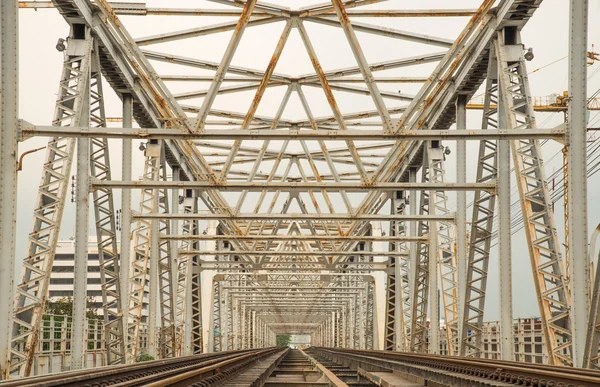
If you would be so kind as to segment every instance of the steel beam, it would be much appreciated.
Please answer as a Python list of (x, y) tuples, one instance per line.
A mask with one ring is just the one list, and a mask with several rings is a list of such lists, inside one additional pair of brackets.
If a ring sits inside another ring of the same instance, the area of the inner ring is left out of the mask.
[[(364, 251), (305, 251), (301, 250), (293, 251), (272, 251), (268, 250), (252, 251), (202, 251), (185, 251), (183, 250), (178, 254), (183, 255), (206, 255), (211, 256), (248, 255), (281, 256), (363, 256), (407, 256), (408, 252), (392, 252), (380, 251), (376, 252)], [(365, 265), (373, 264), (370, 262), (366, 262)], [(277, 262), (268, 262), (270, 263), (277, 264)], [(309, 264), (312, 262), (303, 262)]]
[[(127, 329), (123, 316), (123, 312), (126, 308), (121, 297), (125, 292), (121, 290), (119, 254), (117, 240), (117, 227), (113, 193), (111, 189), (103, 189), (93, 192), (93, 204), (100, 271), (103, 317), (103, 326), (105, 334), (105, 347), (107, 354), (107, 364), (114, 364), (125, 363), (125, 343), (124, 338)], [(106, 120), (104, 103), (105, 97), (103, 92), (101, 70), (98, 48), (98, 43), (94, 40), (94, 51), (92, 57), (92, 65), (90, 83), (90, 125), (98, 127), (106, 127)], [(91, 138), (90, 143), (90, 173), (94, 178), (110, 180), (112, 176), (108, 138)]]
[[(403, 303), (403, 307), (405, 308), (405, 315), (406, 319), (405, 324), (408, 336), (405, 341), (405, 351), (411, 351), (410, 342), (413, 332), (409, 332), (408, 329), (413, 327), (412, 321), (413, 311), (414, 311), (413, 306), (416, 302), (415, 283), (417, 274), (418, 256), (418, 246), (420, 245), (412, 241), (409, 245), (409, 271), (408, 275), (409, 287), (409, 291)], [(409, 196), (409, 213), (413, 216), (418, 216), (418, 202), (419, 196), (417, 190), (411, 190)], [(419, 236), (417, 230), (420, 223), (414, 222), (409, 222), (409, 235), (413, 237)], [(417, 171), (414, 167), (409, 170), (408, 182), (416, 182), (417, 176)]]
[[(429, 319), (430, 325), (426, 333), (428, 336), (426, 339), (429, 345), (428, 352), (432, 354), (440, 354), (439, 341), (440, 320), (439, 311), (440, 302), (439, 297), (439, 288), (438, 277), (440, 260), (444, 258), (439, 256), (444, 253), (439, 247), (439, 234), (437, 222), (431, 222), (428, 226), (428, 233), (429, 237), (428, 246), (429, 306)], [(441, 161), (432, 153), (435, 149), (428, 144), (427, 154), (429, 177), (429, 182), (434, 181), (436, 173), (437, 164)], [(428, 193), (428, 214), (435, 214), (437, 209), (437, 201), (438, 191), (430, 190)]]
[(202, 105), (196, 119), (194, 131), (199, 132), (204, 130), (205, 121), (216, 98), (219, 89), (228, 70), (234, 55), (241, 40), (243, 34), (249, 22), (257, 2), (257, 0), (248, 0), (245, 4), (228, 45), (223, 56), (206, 96), (203, 101)]
[[(536, 140), (511, 140), (511, 150), (522, 212), (532, 267), (533, 279), (536, 289), (545, 341), (548, 347), (549, 363), (572, 365), (572, 313), (558, 239), (540, 143)], [(518, 30), (506, 27), (510, 34), (497, 39), (495, 49), (498, 65), (499, 82), (505, 106), (507, 125), (513, 128), (535, 128), (536, 122), (525, 62), (521, 49), (520, 34)]]
[[(242, 10), (224, 9), (189, 8), (152, 7), (148, 7), (143, 3), (135, 3), (109, 2), (117, 15), (138, 16), (199, 16), (222, 17), (239, 17)], [(347, 10), (348, 16), (357, 17), (412, 18), (420, 17), (466, 17), (471, 16), (478, 10), (474, 9), (420, 9), (418, 10), (371, 10), (367, 11), (357, 10)], [(54, 4), (50, 1), (18, 1), (18, 7), (24, 9), (31, 9), (35, 10), (42, 9), (54, 8)], [(309, 17), (313, 15), (331, 15), (333, 10), (321, 11), (323, 10), (315, 11), (308, 9), (300, 12), (299, 17)], [(256, 10), (252, 16), (263, 16), (276, 15), (285, 16), (286, 13), (279, 11), (274, 11), (268, 12), (264, 10)]]
[[(486, 295), (488, 271), (496, 195), (481, 191), (474, 193), (466, 278), (466, 286), (463, 310), (462, 341), (460, 345), (460, 356), (482, 357), (483, 321)], [(484, 109), (482, 117), (482, 129), (487, 130), (498, 127), (497, 107), (498, 73), (494, 52), (490, 51), (489, 58), (487, 76), (485, 87)], [(497, 146), (496, 141), (482, 140), (479, 145), (476, 181), (481, 182), (497, 179)]]
[[(458, 344), (462, 343), (462, 336), (464, 316), (464, 303), (466, 287), (467, 246), (466, 201), (466, 192), (457, 192), (456, 242), (457, 278), (457, 310)], [(457, 153), (456, 170), (457, 182), (462, 183), (466, 183), (466, 167), (467, 163), (466, 150), (466, 141), (460, 139), (457, 143)], [(467, 95), (458, 95), (456, 103), (456, 129), (461, 130), (466, 128), (466, 107), (468, 100)]]
[[(498, 174), (497, 178), (498, 184), (498, 257), (500, 316), (500, 350), (502, 360), (513, 360), (514, 346), (514, 338), (512, 296), (512, 272), (511, 243), (511, 199), (510, 191), (511, 187), (510, 178), (510, 142), (501, 139), (498, 143)], [(506, 124), (507, 119), (502, 87), (498, 92), (498, 109), (499, 125), (502, 126)]]
[[(34, 211), (34, 218), (20, 280), (17, 286), (17, 296), (14, 314), (12, 346), (11, 373), (23, 376), (29, 376), (33, 367), (35, 353), (38, 347), (39, 331), (43, 317), (51, 270), (53, 264), (56, 245), (58, 240), (73, 157), (75, 153), (75, 141), (71, 138), (64, 138), (59, 136), (49, 139)], [(90, 109), (84, 105), (84, 96), (88, 91), (92, 44), (92, 39), (74, 39), (71, 32), (71, 38), (76, 48), (65, 53), (54, 117), (54, 124), (58, 126), (89, 126), (89, 122), (80, 122), (82, 109)]]
[(584, 359), (588, 318), (590, 311), (590, 297), (587, 214), (587, 138), (586, 134), (587, 122), (586, 118), (587, 108), (587, 64), (588, 0), (570, 0), (569, 65), (569, 108), (568, 112), (569, 128), (567, 142), (569, 157), (568, 167), (569, 181), (568, 190), (569, 216), (569, 247), (570, 263), (571, 311), (573, 342), (573, 365), (577, 367), (586, 366)]
[(478, 128), (448, 131), (447, 130), (408, 131), (396, 133), (387, 133), (380, 130), (360, 130), (348, 129), (344, 130), (326, 129), (308, 130), (311, 125), (306, 124), (306, 130), (272, 129), (251, 130), (233, 129), (206, 129), (202, 132), (194, 133), (176, 129), (146, 128), (93, 128), (82, 126), (60, 129), (53, 126), (36, 125), (20, 119), (20, 135), (23, 140), (32, 137), (51, 137), (59, 135), (65, 137), (89, 137), (147, 139), (216, 140), (320, 140), (343, 141), (351, 140), (362, 141), (400, 141), (451, 140), (470, 140), (477, 141), (482, 140), (513, 139), (553, 139), (560, 142), (564, 141), (565, 131), (563, 127), (539, 129), (496, 129), (482, 130)]
[[(74, 263), (73, 302), (73, 313), (71, 343), (71, 369), (77, 370), (86, 367), (85, 351), (87, 347), (87, 318), (86, 314), (87, 308), (87, 282), (88, 260), (89, 212), (89, 199), (90, 193), (88, 188), (90, 179), (90, 140), (86, 138), (77, 138), (77, 173), (75, 201), (76, 205)], [(87, 88), (83, 91), (82, 108), (80, 114), (80, 122), (90, 122), (90, 86), (91, 68), (88, 66), (87, 73), (82, 76), (87, 77)], [(91, 33), (86, 30), (86, 34)]]
[(185, 235), (162, 235), (160, 238), (170, 240), (222, 240), (229, 241), (238, 240), (261, 241), (280, 241), (284, 242), (295, 241), (329, 241), (333, 242), (356, 241), (368, 241), (413, 242), (425, 241), (428, 239), (424, 236), (420, 237), (398, 236), (347, 236), (325, 235), (246, 235), (242, 236), (238, 235), (218, 235), (214, 236), (200, 235), (195, 236)]
[[(158, 333), (157, 324), (158, 314), (159, 284), (160, 244), (159, 232), (160, 226), (159, 219), (150, 220), (149, 243), (149, 254), (148, 265), (149, 269), (148, 300), (148, 340), (147, 353), (154, 358), (158, 358)], [(159, 189), (152, 188), (152, 212), (159, 212)], [(154, 175), (156, 180), (160, 179), (160, 161), (156, 159), (157, 171)], [(159, 159), (160, 155), (155, 158)]]
[[(121, 190), (121, 227), (120, 250), (120, 266), (121, 294), (122, 304), (125, 310), (129, 308), (129, 295), (130, 289), (129, 280), (130, 276), (131, 246), (132, 233), (131, 228), (131, 190), (127, 189)], [(132, 179), (132, 139), (122, 139), (122, 179)], [(128, 127), (132, 126), (133, 116), (133, 99), (131, 94), (125, 93), (122, 95), (123, 105), (123, 125)], [(129, 338), (127, 333), (128, 327), (128, 318), (123, 318), (124, 326), (124, 335), (123, 339), (125, 348), (129, 348), (128, 345)]]
[[(417, 221), (447, 221), (452, 222), (456, 219), (453, 214), (438, 215), (418, 214), (405, 215), (397, 214), (364, 214), (356, 215), (345, 213), (279, 213), (271, 214), (249, 213), (241, 213), (233, 215), (229, 214), (207, 213), (188, 214), (190, 213), (177, 214), (173, 213), (169, 214), (159, 213), (135, 213), (131, 215), (134, 220), (138, 218), (164, 218), (184, 220), (188, 219), (207, 220), (263, 221), (271, 221), (288, 220), (307, 221), (311, 220), (316, 221), (402, 221), (412, 222)], [(290, 238), (299, 237), (294, 235), (289, 235)], [(379, 239), (382, 237), (368, 237)], [(304, 237), (310, 237), (309, 235)]]
[(11, 342), (13, 314), (13, 310), (15, 249), (17, 202), (17, 176), (18, 148), (17, 144), (18, 84), (18, 2), (14, 0), (0, 2), (0, 34), (2, 38), (0, 42), (1, 65), (0, 72), (0, 104), (1, 108), (0, 129), (0, 258), (0, 314), (4, 320), (0, 327), (0, 379), (8, 379), (10, 372)]
[(422, 189), (452, 191), (486, 191), (495, 192), (496, 183), (467, 183), (463, 184), (450, 182), (439, 183), (435, 182), (421, 183), (395, 183), (383, 182), (375, 184), (363, 184), (340, 182), (325, 183), (305, 182), (228, 182), (220, 184), (202, 181), (184, 181), (180, 182), (160, 181), (104, 181), (94, 180), (91, 185), (92, 189), (101, 187), (117, 189), (127, 188), (138, 189), (164, 189), (164, 188), (214, 189), (221, 191), (240, 191), (247, 190), (251, 192), (260, 192), (264, 190), (298, 191), (319, 190), (325, 190), (331, 192), (339, 191), (356, 192), (377, 190), (378, 191), (392, 191), (414, 189)]
[(354, 28), (349, 18), (342, 0), (332, 0), (332, 4), (339, 20), (339, 24), (342, 28), (350, 45), (352, 51), (360, 69), (366, 85), (370, 94), (383, 122), (384, 132), (391, 132), (393, 128), (393, 124), (390, 116), (384, 101), (377, 85), (374, 79), (368, 63), (355, 33)]

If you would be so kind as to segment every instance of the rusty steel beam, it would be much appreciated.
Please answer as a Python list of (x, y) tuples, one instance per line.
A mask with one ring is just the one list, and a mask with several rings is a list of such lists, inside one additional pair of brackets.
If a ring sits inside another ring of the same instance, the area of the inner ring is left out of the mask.
[(418, 189), (449, 191), (476, 191), (481, 190), (495, 192), (496, 183), (453, 183), (449, 182), (439, 183), (393, 183), (385, 182), (373, 184), (341, 183), (286, 182), (265, 183), (261, 182), (229, 182), (221, 184), (197, 181), (183, 181), (179, 182), (163, 181), (101, 181), (93, 179), (91, 189), (103, 187), (117, 189), (127, 188), (136, 189), (146, 189), (150, 188), (159, 189), (165, 188), (214, 189), (221, 191), (241, 191), (245, 190), (257, 192), (264, 190), (299, 191), (314, 190), (328, 190), (329, 192), (342, 191), (356, 192), (377, 190), (378, 191), (392, 191)]
[(166, 139), (233, 140), (318, 140), (345, 141), (351, 140), (364, 141), (400, 141), (451, 140), (467, 140), (478, 141), (482, 140), (547, 139), (552, 139), (563, 142), (565, 131), (563, 127), (548, 129), (491, 129), (485, 130), (477, 129), (455, 130), (450, 131), (446, 130), (411, 131), (396, 133), (385, 133), (380, 130), (245, 130), (236, 129), (226, 130), (207, 129), (201, 133), (191, 133), (173, 129), (149, 128), (105, 128), (75, 127), (62, 129), (52, 126), (38, 126), (21, 120), (20, 127), (21, 140), (33, 137), (51, 137), (59, 135), (63, 137), (92, 137), (111, 138)]
[(202, 220), (225, 220), (248, 221), (267, 221), (290, 220), (304, 221), (308, 220), (331, 221), (393, 221), (449, 221), (453, 222), (455, 218), (454, 214), (419, 215), (379, 214), (366, 214), (354, 215), (350, 213), (299, 213), (291, 212), (289, 213), (272, 213), (268, 214), (250, 213), (226, 214), (218, 213), (201, 213), (197, 214), (183, 213), (179, 213), (167, 214), (163, 213), (137, 214), (132, 214), (133, 220), (140, 217), (149, 218), (165, 218), (181, 220), (197, 219)]

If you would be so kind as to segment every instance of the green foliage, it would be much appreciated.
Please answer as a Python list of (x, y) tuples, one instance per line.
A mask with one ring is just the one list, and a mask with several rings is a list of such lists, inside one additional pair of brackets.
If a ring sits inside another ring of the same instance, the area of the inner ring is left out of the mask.
[(287, 334), (283, 334), (285, 335), (277, 335), (276, 338), (276, 346), (279, 347), (288, 347), (291, 341), (291, 335)]
[[(73, 316), (73, 301), (72, 297), (63, 297), (55, 301), (47, 301), (45, 307), (45, 314), (43, 318), (46, 320), (50, 320), (48, 315), (55, 315), (55, 321), (61, 321), (66, 316)], [(101, 319), (97, 312), (97, 308), (92, 308), (93, 300), (90, 296), (86, 301), (87, 310), (86, 315), (88, 319)]]
[(142, 352), (141, 354), (137, 356), (136, 361), (137, 362), (141, 362), (155, 360), (154, 357), (146, 353)]

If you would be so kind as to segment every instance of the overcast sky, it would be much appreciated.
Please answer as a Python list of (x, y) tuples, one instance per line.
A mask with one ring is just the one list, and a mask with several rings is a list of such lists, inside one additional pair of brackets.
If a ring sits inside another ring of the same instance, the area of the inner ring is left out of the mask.
[[(20, 10), (20, 117), (39, 125), (49, 125), (52, 120), (63, 56), (55, 49), (56, 39), (68, 36), (68, 25), (56, 10)], [(527, 64), (533, 96), (546, 96), (568, 90), (568, 60), (562, 58), (568, 55), (568, 0), (545, 0), (523, 31), (523, 40), (526, 47), (533, 47), (535, 59)], [(44, 155), (43, 151), (26, 157), (23, 171), (19, 173), (19, 190), (17, 236), (17, 274), (26, 250)], [(522, 229), (512, 238), (514, 317), (539, 316), (525, 239)], [(283, 22), (247, 29), (232, 65), (260, 69), (265, 68), (283, 27)], [(340, 29), (305, 23), (324, 70), (355, 66), (354, 59)], [(232, 20), (227, 18), (177, 17), (130, 17), (122, 17), (124, 25), (135, 38)], [(358, 33), (359, 40), (367, 58), (371, 63), (441, 51), (440, 47), (421, 45)], [(173, 43), (148, 46), (143, 49), (219, 62), (231, 34), (227, 32), (219, 35), (195, 38)], [(468, 18), (406, 19), (363, 19), (359, 21), (450, 39), (457, 37)], [(314, 72), (297, 32), (293, 31), (275, 72), (296, 76)], [(389, 9), (446, 7), (450, 2), (454, 8), (476, 8), (481, 1), (420, 1), (392, 0), (371, 8)], [(495, 246), (490, 264), (486, 320), (498, 319), (497, 265)], [(596, 175), (589, 180), (589, 220), (590, 232), (600, 221), (600, 205), (597, 200), (600, 192), (600, 176)], [(342, 112), (372, 109), (370, 98), (336, 93)], [(562, 166), (561, 145), (551, 141), (542, 147), (548, 175)], [(274, 116), (285, 88), (272, 88), (266, 92), (257, 114)], [(217, 3), (155, 0), (146, 2), (149, 7), (182, 7), (221, 8)], [(326, 116), (331, 114), (320, 89), (306, 89), (315, 116)], [(68, 193), (60, 239), (67, 239), (74, 236), (74, 206)], [(218, 97), (214, 108), (226, 109), (232, 105), (245, 105), (254, 95), (253, 91), (233, 97)], [(107, 117), (121, 117), (120, 101), (105, 83)], [(538, 113), (537, 120), (539, 128), (550, 128), (562, 123), (563, 113)], [(600, 25), (591, 17), (589, 28), (589, 51), (596, 44), (596, 52), (600, 51)], [(600, 88), (600, 62), (589, 67), (589, 95)], [(120, 142), (111, 140), (113, 178), (120, 177)], [(152, 62), (160, 74), (192, 74), (190, 70), (172, 65)], [(469, 142), (468, 151), (468, 181), (474, 181), (477, 144)], [(300, 119), (305, 117), (298, 100), (291, 99), (285, 118)], [(137, 148), (137, 141), (134, 145), (134, 180), (142, 173), (143, 155)], [(455, 181), (455, 157), (453, 152), (446, 161), (447, 181)], [(30, 139), (20, 145), (20, 153), (46, 144), (44, 139)], [(561, 242), (563, 238), (562, 200), (556, 203), (556, 222)], [(402, 69), (402, 76), (427, 76), (426, 70), (435, 66)], [(481, 114), (477, 111), (468, 111), (468, 128), (476, 128), (481, 126)], [(307, 0), (293, 2), (273, 0), (269, 2), (297, 8), (320, 2)], [(205, 88), (206, 85), (171, 84), (172, 93)], [(600, 15), (600, 0), (590, 0), (590, 15)], [(591, 112), (590, 126), (600, 127), (600, 112)], [(402, 93), (416, 94), (418, 88), (414, 85), (402, 85)], [(519, 200), (513, 180), (513, 202)], [(454, 209), (454, 195), (450, 194), (450, 208)], [(196, 70), (193, 75), (203, 75), (211, 72)], [(382, 85), (382, 89), (396, 91), (393, 86)], [(185, 104), (199, 104), (197, 100), (189, 100)], [(380, 72), (381, 76), (401, 74)], [(115, 205), (120, 208), (119, 193)]]

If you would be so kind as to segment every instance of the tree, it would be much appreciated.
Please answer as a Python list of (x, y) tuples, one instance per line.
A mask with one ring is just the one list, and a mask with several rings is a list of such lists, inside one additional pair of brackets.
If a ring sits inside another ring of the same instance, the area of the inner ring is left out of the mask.
[(137, 356), (136, 361), (137, 362), (141, 362), (155, 360), (152, 356), (144, 352), (143, 352)]
[(291, 341), (291, 335), (289, 334), (285, 334), (283, 335), (277, 335), (276, 338), (276, 346), (279, 347), (288, 347)]
[[(51, 321), (50, 315), (54, 315), (54, 340), (61, 340), (61, 332), (60, 327), (64, 322), (66, 317), (72, 317), (73, 313), (73, 301), (72, 297), (63, 297), (55, 301), (47, 301), (45, 305), (45, 312), (42, 318), (45, 321)], [(92, 306), (94, 301), (92, 297), (88, 297), (86, 301), (86, 308), (87, 306), (86, 316), (88, 320), (101, 320), (101, 316), (97, 315), (97, 309)], [(90, 340), (87, 343), (88, 350), (93, 350), (96, 345), (100, 349), (100, 343)], [(43, 331), (43, 339), (50, 339), (50, 331)], [(49, 343), (44, 342), (44, 350), (50, 350)]]
[[(59, 318), (66, 316), (73, 316), (73, 301), (72, 297), (63, 297), (55, 301), (47, 301), (45, 307), (45, 315), (54, 315)], [(86, 308), (87, 306), (86, 317), (89, 319), (101, 319), (97, 312), (97, 308), (92, 307), (94, 301), (92, 297), (88, 297), (86, 301)]]

